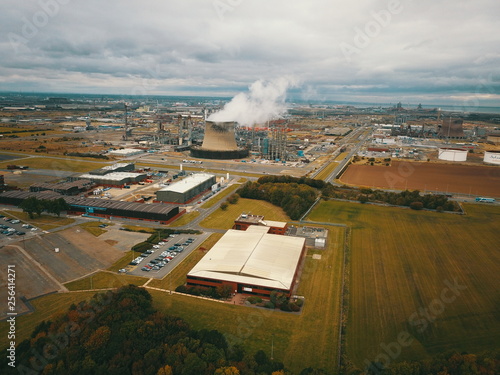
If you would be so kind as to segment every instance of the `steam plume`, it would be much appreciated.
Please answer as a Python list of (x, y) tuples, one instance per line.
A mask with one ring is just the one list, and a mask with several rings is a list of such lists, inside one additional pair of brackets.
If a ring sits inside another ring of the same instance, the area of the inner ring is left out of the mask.
[(266, 81), (259, 80), (250, 85), (248, 93), (239, 93), (228, 103), (224, 107), (221, 111), (211, 114), (208, 119), (210, 121), (220, 122), (229, 121), (235, 121), (244, 126), (252, 126), (256, 124), (279, 118), (286, 112), (286, 107), (285, 102), (287, 89), (296, 85), (296, 81), (286, 77), (281, 77), (270, 81)]

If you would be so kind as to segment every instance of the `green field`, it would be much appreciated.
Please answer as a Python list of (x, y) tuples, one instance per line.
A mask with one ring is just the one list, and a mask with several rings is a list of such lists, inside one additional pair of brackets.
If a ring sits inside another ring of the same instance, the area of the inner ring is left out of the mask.
[(241, 185), (239, 184), (235, 184), (226, 188), (220, 192), (201, 206), (201, 208), (202, 208), (206, 209), (211, 207), (231, 194), (241, 187)]
[[(421, 359), (451, 350), (474, 352), (497, 348), (500, 341), (500, 323), (498, 316), (500, 275), (498, 268), (500, 257), (498, 250), (500, 213), (500, 208), (480, 205), (466, 205), (466, 215), (443, 214), (341, 202), (328, 201), (320, 203), (310, 215), (308, 220), (344, 223), (350, 225), (352, 229), (350, 280), (350, 306), (347, 330), (347, 355), (361, 369), (366, 360), (373, 361), (382, 353), (382, 346), (396, 341), (400, 333), (408, 332), (411, 336), (411, 344), (403, 348), (394, 360)], [(448, 287), (456, 283), (463, 289)]]
[(240, 198), (236, 205), (229, 204), (228, 209), (225, 211), (218, 209), (211, 215), (200, 223), (200, 226), (207, 228), (222, 229), (230, 229), (234, 223), (234, 220), (238, 218), (241, 213), (249, 213), (257, 215), (264, 215), (265, 219), (280, 221), (291, 221), (282, 209), (264, 201), (255, 200)]
[(18, 211), (8, 210), (0, 210), (1, 213), (9, 217), (18, 219), (25, 223), (28, 223), (39, 228), (43, 230), (48, 230), (72, 224), (75, 220), (71, 218), (54, 216), (47, 214), (43, 214), (40, 216), (35, 215), (33, 219), (29, 218), (28, 213)]
[[(10, 164), (15, 164), (27, 166), (31, 169), (42, 169), (57, 170), (77, 172), (87, 172), (91, 170), (101, 168), (110, 163), (101, 162), (97, 162), (93, 160), (82, 160), (63, 157), (38, 156), (34, 157), (28, 157), (21, 160), (12, 160), (5, 162), (0, 162), (0, 169), (4, 169)], [(25, 156), (24, 154), (19, 156)]]
[(201, 214), (197, 211), (191, 211), (182, 215), (174, 221), (171, 223), (167, 225), (170, 227), (178, 227), (186, 225), (200, 215)]
[(67, 283), (65, 285), (70, 291), (83, 290), (97, 289), (118, 288), (122, 286), (130, 284), (137, 285), (143, 285), (147, 280), (147, 278), (122, 274), (117, 274), (110, 272), (97, 272), (91, 276)]
[(328, 177), (338, 165), (338, 163), (329, 161), (329, 164), (314, 178), (317, 179), (322, 180)]

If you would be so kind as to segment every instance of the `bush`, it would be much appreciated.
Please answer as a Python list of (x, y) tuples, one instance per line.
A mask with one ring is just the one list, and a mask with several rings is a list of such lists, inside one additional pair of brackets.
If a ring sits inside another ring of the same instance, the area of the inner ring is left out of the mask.
[(252, 304), (260, 303), (262, 302), (262, 298), (261, 298), (257, 296), (251, 296), (247, 298), (247, 301)]
[(264, 305), (264, 307), (271, 309), (274, 309), (275, 307), (273, 303), (268, 301), (268, 303), (267, 301)]
[(295, 302), (296, 305), (300, 307), (303, 306), (304, 301), (301, 299), (297, 299)]
[(143, 252), (152, 248), (152, 244), (146, 241), (145, 242), (141, 242), (137, 244), (132, 247), (132, 250), (137, 251), (142, 253)]
[(289, 305), (290, 311), (295, 312), (301, 311), (299, 310), (302, 308), (295, 303), (290, 303)]

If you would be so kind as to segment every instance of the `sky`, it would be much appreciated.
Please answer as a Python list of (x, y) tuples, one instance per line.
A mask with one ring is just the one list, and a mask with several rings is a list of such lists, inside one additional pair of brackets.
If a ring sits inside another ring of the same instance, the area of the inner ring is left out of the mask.
[(500, 106), (500, 0), (360, 0), (354, 1), (298, 0), (140, 0), (3, 0), (0, 15), (0, 91), (149, 95), (232, 96), (245, 91), (256, 81), (289, 80), (288, 97), (300, 100), (322, 102), (328, 101), (419, 104), (444, 104), (468, 107), (481, 106)]

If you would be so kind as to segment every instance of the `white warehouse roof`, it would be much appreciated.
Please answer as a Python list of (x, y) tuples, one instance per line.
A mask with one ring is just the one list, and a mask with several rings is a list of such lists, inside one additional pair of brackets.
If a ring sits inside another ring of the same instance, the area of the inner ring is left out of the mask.
[(190, 276), (213, 279), (280, 289), (290, 289), (293, 284), (293, 279), (298, 266), (305, 241), (305, 238), (254, 232), (234, 230), (228, 230), (225, 234), (188, 274)]
[(112, 172), (104, 175), (100, 175), (84, 174), (80, 175), (80, 178), (88, 179), (93, 180), (111, 180), (120, 181), (126, 178), (136, 178), (140, 176), (145, 176), (145, 174), (143, 173), (121, 172)]
[(205, 182), (214, 177), (214, 174), (198, 173), (199, 174), (194, 174), (183, 179), (159, 190), (160, 191), (170, 191), (180, 193), (184, 193), (197, 186), (200, 184)]

